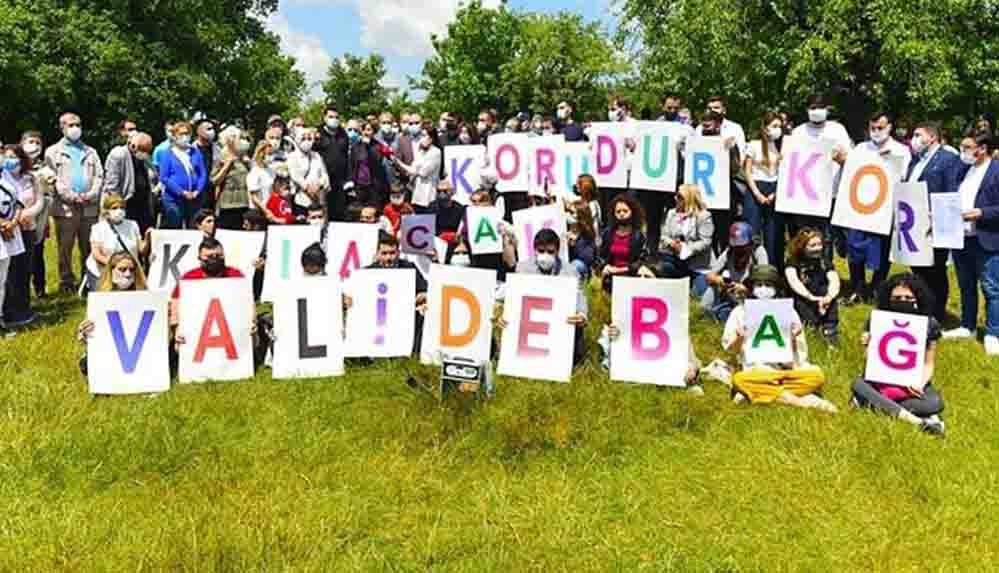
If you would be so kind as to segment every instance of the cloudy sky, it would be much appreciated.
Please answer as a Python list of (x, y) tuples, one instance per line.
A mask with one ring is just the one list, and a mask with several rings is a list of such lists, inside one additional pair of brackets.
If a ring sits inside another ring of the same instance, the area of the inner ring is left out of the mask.
[[(312, 87), (322, 81), (332, 59), (346, 53), (361, 55), (377, 52), (386, 58), (388, 70), (387, 84), (405, 86), (407, 75), (418, 75), (424, 61), (431, 53), (430, 34), (443, 32), (462, 0), (281, 0), (279, 10), (268, 22), (269, 28), (281, 36), (283, 49), (294, 57)], [(582, 14), (588, 21), (598, 20), (610, 24), (609, 0), (510, 0), (507, 4), (517, 9), (549, 12), (570, 11)], [(501, 0), (482, 0), (485, 6), (498, 6)]]

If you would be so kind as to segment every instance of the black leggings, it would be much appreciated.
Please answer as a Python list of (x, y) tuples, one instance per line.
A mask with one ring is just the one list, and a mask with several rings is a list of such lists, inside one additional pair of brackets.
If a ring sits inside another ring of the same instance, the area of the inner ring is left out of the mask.
[(861, 406), (873, 409), (892, 416), (898, 416), (901, 410), (906, 410), (916, 416), (922, 418), (928, 417), (943, 412), (944, 406), (942, 398), (930, 382), (925, 386), (922, 397), (915, 397), (897, 402), (884, 396), (870, 383), (862, 377), (856, 380), (852, 387), (853, 396)]

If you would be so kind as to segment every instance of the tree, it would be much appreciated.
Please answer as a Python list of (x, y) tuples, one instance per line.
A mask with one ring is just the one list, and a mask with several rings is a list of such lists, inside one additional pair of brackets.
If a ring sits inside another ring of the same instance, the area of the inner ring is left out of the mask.
[(805, 98), (812, 92), (825, 93), (832, 99), (855, 133), (862, 131), (866, 116), (875, 108), (886, 108), (895, 114), (916, 119), (937, 116), (970, 115), (999, 102), (999, 84), (995, 80), (999, 62), (991, 55), (997, 46), (996, 2), (977, 3), (960, 0), (921, 0), (909, 4), (880, 0), (853, 0), (730, 2), (723, 0), (618, 0), (622, 20), (617, 40), (638, 59), (642, 92), (660, 94), (671, 89), (686, 95), (697, 111), (710, 93), (727, 95), (730, 115), (754, 123), (767, 107), (780, 106), (803, 112)]
[(87, 139), (104, 152), (112, 144), (117, 122), (126, 117), (136, 120), (140, 127), (158, 136), (163, 121), (200, 112), (228, 121), (239, 121), (250, 127), (262, 125), (268, 114), (286, 109), (299, 98), (305, 86), (302, 74), (293, 69), (294, 61), (280, 53), (277, 37), (263, 29), (263, 19), (278, 7), (276, 0), (163, 0), (149, 3), (97, 0), (4, 0), (0, 12), (0, 34), (22, 48), (5, 50), (0, 57), (0, 89), (5, 95), (5, 104), (0, 110), (0, 131), (5, 141), (15, 140), (23, 129), (42, 129), (49, 142), (59, 137), (57, 117), (62, 110), (73, 109), (83, 117)]
[(341, 117), (363, 117), (372, 113), (376, 114), (388, 107), (388, 92), (383, 85), (386, 74), (385, 60), (381, 55), (373, 54), (365, 58), (346, 53), (342, 58), (334, 59), (329, 68), (327, 79), (322, 85), (327, 101), (335, 104)]

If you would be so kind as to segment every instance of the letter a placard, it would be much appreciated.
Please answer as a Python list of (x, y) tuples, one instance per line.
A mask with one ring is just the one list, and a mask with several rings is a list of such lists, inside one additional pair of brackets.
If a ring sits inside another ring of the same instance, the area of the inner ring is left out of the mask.
[(185, 281), (180, 298), (178, 331), (186, 338), (180, 349), (179, 379), (181, 383), (238, 380), (253, 377), (253, 349), (251, 331), (254, 307), (251, 280), (244, 278), (228, 278)]
[(761, 363), (785, 363), (793, 361), (794, 357), (793, 353), (791, 328), (794, 317), (793, 301), (789, 299), (765, 300), (745, 300), (746, 352), (747, 362), (754, 364)]
[(684, 386), (689, 354), (688, 318), (689, 314), (689, 278), (655, 280), (621, 277), (614, 277), (612, 308), (612, 320), (621, 333), (611, 344), (611, 379), (617, 381), (666, 386)]

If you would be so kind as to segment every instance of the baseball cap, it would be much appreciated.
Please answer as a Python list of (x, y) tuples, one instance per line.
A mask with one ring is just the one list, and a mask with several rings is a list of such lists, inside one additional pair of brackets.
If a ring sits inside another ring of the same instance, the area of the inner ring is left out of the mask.
[(737, 222), (730, 225), (729, 238), (729, 245), (733, 247), (744, 247), (750, 245), (752, 242), (752, 228), (747, 222)]

